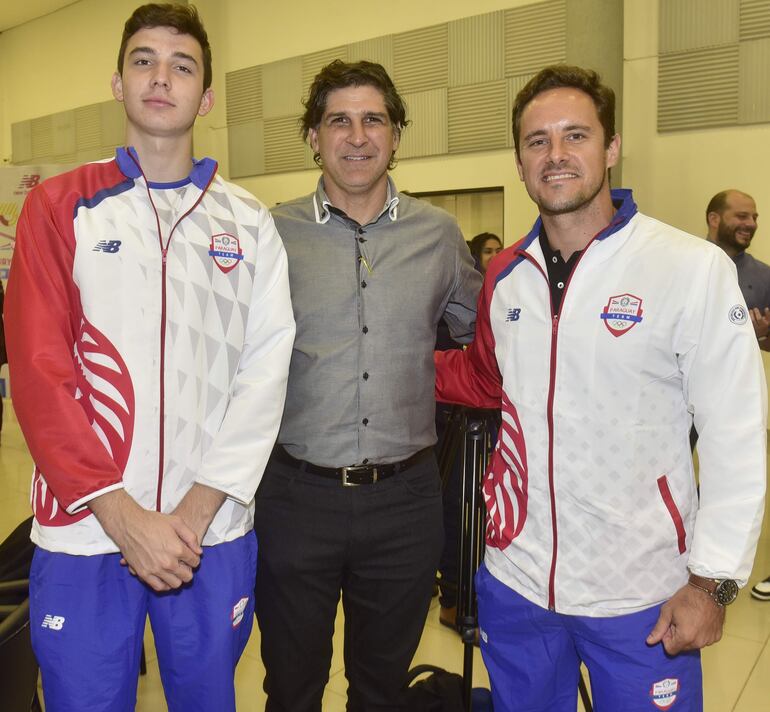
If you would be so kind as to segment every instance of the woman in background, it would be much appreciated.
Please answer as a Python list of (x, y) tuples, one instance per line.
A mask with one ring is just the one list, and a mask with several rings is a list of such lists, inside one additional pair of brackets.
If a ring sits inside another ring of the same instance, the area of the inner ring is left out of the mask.
[(477, 269), (482, 273), (482, 275), (486, 273), (488, 265), (492, 258), (500, 252), (503, 248), (502, 242), (498, 236), (489, 232), (485, 232), (477, 235), (468, 243), (471, 253), (475, 260)]

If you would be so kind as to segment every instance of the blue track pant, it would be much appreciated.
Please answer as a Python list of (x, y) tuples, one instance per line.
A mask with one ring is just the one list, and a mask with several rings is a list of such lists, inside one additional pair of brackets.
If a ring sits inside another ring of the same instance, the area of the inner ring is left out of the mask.
[(76, 556), (36, 549), (30, 576), (30, 611), (32, 642), (42, 673), (46, 712), (129, 712), (135, 708), (139, 662), (146, 618), (150, 617), (164, 690), (170, 712), (235, 711), (234, 672), (252, 629), (257, 546), (253, 531), (235, 540), (204, 549), (201, 564), (190, 583), (173, 592), (157, 593), (130, 574), (127, 568), (119, 564), (120, 554)]
[(685, 652), (672, 657), (666, 654), (661, 644), (648, 646), (645, 640), (658, 618), (660, 606), (624, 616), (598, 618), (557, 614), (532, 603), (495, 579), (483, 565), (476, 576), (482, 655), (490, 676), (495, 712), (576, 712), (579, 668), (581, 660), (589, 671), (594, 712), (652, 712), (669, 709), (673, 712), (700, 712), (703, 708), (700, 651)]

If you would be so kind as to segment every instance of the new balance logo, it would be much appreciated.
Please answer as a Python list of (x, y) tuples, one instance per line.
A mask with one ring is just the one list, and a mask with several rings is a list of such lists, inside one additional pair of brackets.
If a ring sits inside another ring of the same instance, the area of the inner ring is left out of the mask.
[(506, 322), (518, 321), (520, 316), (521, 308), (509, 308), (507, 311)]
[(112, 254), (117, 253), (121, 245), (122, 244), (120, 240), (100, 240), (93, 249), (93, 251), (102, 252)]
[(41, 175), (37, 174), (24, 174), (16, 190), (24, 190), (28, 191), (35, 187), (39, 184)]
[(61, 630), (66, 619), (62, 616), (54, 616), (48, 614), (45, 615), (41, 628), (48, 628), (52, 630)]

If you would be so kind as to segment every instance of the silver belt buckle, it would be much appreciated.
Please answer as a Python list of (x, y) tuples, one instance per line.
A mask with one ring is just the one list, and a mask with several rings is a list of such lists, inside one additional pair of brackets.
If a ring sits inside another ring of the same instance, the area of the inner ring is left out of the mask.
[(378, 482), (378, 473), (377, 468), (364, 465), (360, 466), (356, 466), (342, 467), (342, 485), (347, 487), (354, 486), (359, 486), (361, 483), (352, 482), (348, 480), (348, 472), (351, 471), (372, 469), (372, 483)]

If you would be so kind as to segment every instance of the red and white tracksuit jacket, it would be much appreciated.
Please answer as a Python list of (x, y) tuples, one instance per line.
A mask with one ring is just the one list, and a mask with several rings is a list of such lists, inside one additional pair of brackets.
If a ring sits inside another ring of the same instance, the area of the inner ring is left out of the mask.
[[(505, 250), (491, 263), (480, 298), (475, 341), (467, 351), (437, 353), (437, 399), (481, 407), (502, 407), (503, 426), (483, 486), (488, 513), (485, 564), (495, 577), (534, 603), (569, 615), (612, 616), (635, 612), (665, 600), (687, 581), (687, 569), (704, 576), (735, 579), (743, 586), (750, 572), (762, 521), (766, 473), (766, 387), (759, 350), (731, 260), (718, 248), (637, 212), (630, 191), (614, 191), (613, 198), (623, 201), (611, 224), (591, 241), (572, 271), (558, 315), (553, 317), (545, 263), (539, 241), (540, 220), (521, 242)], [(697, 494), (688, 434), (693, 421), (698, 431), (700, 501)]]
[(118, 149), (115, 159), (89, 164), (46, 181), (28, 195), (20, 219), (4, 311), (15, 410), (36, 466), (32, 486), (33, 540), (46, 550), (77, 554), (100, 554), (118, 551), (87, 506), (91, 498), (122, 487), (145, 508), (171, 512), (195, 481), (227, 494), (204, 539), (205, 546), (231, 540), (246, 533), (253, 526), (253, 497), (276, 436), (282, 412), (294, 331), (285, 251), (268, 210), (248, 193), (221, 179), (211, 158), (195, 162), (188, 181), (149, 188), (187, 188), (174, 210), (172, 234), (159, 234), (161, 223), (134, 150)]

